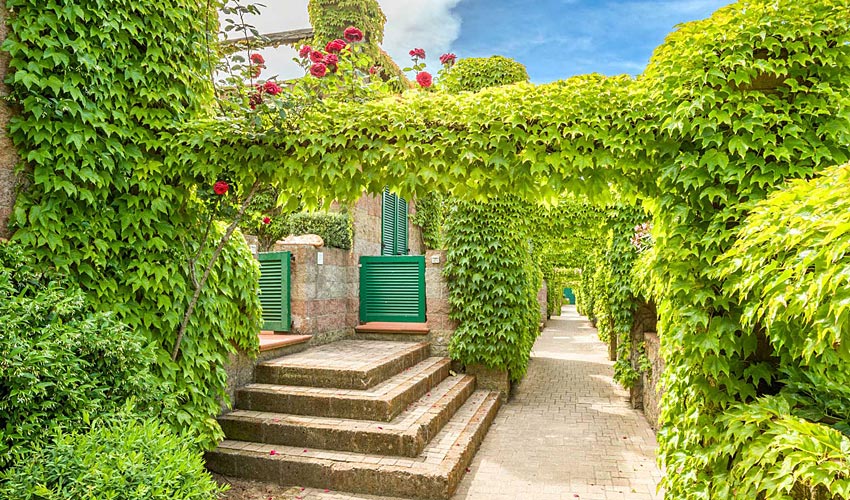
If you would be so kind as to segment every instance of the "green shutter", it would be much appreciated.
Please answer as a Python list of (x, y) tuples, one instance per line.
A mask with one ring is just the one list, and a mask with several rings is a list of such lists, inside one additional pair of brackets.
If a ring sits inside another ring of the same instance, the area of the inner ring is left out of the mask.
[(403, 322), (422, 323), (426, 322), (425, 299), (425, 256), (362, 256), (360, 260), (360, 322)]
[(382, 237), (381, 235), (382, 246), (381, 255), (408, 255), (408, 204), (405, 200), (390, 192), (388, 188), (385, 188), (382, 194)]
[(396, 196), (395, 225), (395, 255), (408, 255), (408, 203), (402, 198)]
[(382, 194), (382, 199), (381, 244), (381, 255), (395, 255), (395, 210), (396, 204), (394, 199), (394, 195), (389, 192), (388, 188), (385, 188)]
[(274, 252), (270, 253), (260, 253), (258, 257), (260, 264), (260, 302), (262, 307), (263, 329), (275, 331), (289, 331), (291, 327), (290, 294), (290, 252)]

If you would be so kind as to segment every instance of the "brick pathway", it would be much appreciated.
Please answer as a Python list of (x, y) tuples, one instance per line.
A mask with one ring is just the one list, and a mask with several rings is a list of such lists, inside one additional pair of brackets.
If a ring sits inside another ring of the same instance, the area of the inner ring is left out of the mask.
[(561, 317), (553, 317), (535, 344), (527, 376), (522, 380), (508, 404), (502, 407), (471, 467), (471, 471), (462, 481), (454, 500), (480, 500), (563, 499), (602, 500), (623, 499), (646, 500), (663, 498), (655, 490), (661, 474), (655, 463), (655, 435), (641, 413), (631, 408), (628, 402), (628, 392), (613, 381), (613, 363), (607, 360), (607, 347), (599, 341), (596, 330), (575, 312), (575, 306), (566, 306)]
[[(655, 463), (655, 435), (641, 413), (631, 408), (628, 402), (628, 392), (613, 381), (613, 363), (607, 360), (607, 347), (599, 341), (596, 330), (575, 312), (574, 306), (566, 306), (562, 316), (552, 318), (534, 346), (528, 374), (519, 385), (510, 401), (502, 407), (453, 500), (649, 500), (664, 498), (655, 490), (661, 474)], [(282, 498), (312, 500), (389, 500), (393, 499), (295, 488), (283, 493)]]

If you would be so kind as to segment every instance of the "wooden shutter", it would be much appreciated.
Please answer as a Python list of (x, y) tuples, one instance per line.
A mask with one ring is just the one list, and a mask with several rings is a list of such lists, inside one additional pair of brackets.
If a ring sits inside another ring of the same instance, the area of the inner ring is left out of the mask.
[(362, 256), (360, 260), (360, 316), (361, 322), (405, 322), (422, 323), (426, 322), (425, 299), (425, 256)]
[(382, 237), (381, 235), (382, 248), (381, 255), (408, 255), (408, 206), (407, 201), (390, 192), (386, 187), (382, 194)]
[(289, 331), (291, 327), (290, 294), (290, 252), (274, 252), (270, 253), (260, 253), (258, 257), (260, 264), (260, 302), (262, 307), (263, 329), (275, 331)]
[(395, 225), (395, 255), (408, 255), (408, 203), (402, 198), (396, 196)]
[(396, 208), (395, 195), (391, 194), (386, 187), (382, 194), (381, 246), (381, 255), (395, 255), (395, 230)]

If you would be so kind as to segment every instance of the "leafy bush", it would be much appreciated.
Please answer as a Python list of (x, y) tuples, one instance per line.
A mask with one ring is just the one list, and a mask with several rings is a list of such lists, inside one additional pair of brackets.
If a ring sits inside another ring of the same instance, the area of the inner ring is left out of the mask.
[(344, 249), (350, 249), (352, 244), (352, 229), (349, 215), (336, 213), (305, 213), (292, 214), (289, 218), (289, 234), (297, 235), (310, 234), (316, 234), (322, 237), (326, 246)]
[(440, 87), (448, 92), (454, 93), (462, 91), (470, 91), (475, 92), (490, 87), (530, 81), (525, 66), (511, 59), (501, 56), (494, 56), (486, 58), (468, 58), (459, 60), (440, 80)]
[(211, 500), (217, 498), (221, 489), (205, 470), (202, 454), (190, 443), (172, 433), (169, 429), (153, 420), (146, 421), (129, 418), (95, 426), (86, 434), (59, 432), (50, 444), (40, 445), (30, 454), (0, 476), (0, 498), (22, 500), (59, 499), (76, 500)]
[(141, 337), (116, 320), (114, 314), (93, 312), (79, 289), (48, 274), (36, 273), (24, 263), (22, 251), (14, 245), (0, 244), (0, 423), (0, 469), (10, 464), (12, 455), (26, 450), (53, 428), (76, 428), (94, 417), (107, 415), (121, 408), (129, 398), (136, 400), (141, 410), (151, 414), (161, 412), (164, 401), (157, 401), (158, 394), (169, 392), (160, 390), (148, 367), (154, 360), (153, 351)]

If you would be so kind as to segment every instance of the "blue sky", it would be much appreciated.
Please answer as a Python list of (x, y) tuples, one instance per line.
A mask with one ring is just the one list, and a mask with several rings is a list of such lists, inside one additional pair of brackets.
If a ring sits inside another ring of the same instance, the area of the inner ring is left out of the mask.
[(653, 51), (674, 28), (675, 24), (708, 17), (718, 8), (730, 4), (728, 0), (594, 0), (462, 0), (451, 12), (461, 19), (459, 36), (450, 46), (460, 57), (482, 57), (497, 54), (513, 58), (525, 64), (533, 82), (540, 83), (561, 79), (574, 75), (597, 72), (609, 75), (626, 73), (635, 75), (643, 71)]
[[(455, 52), (460, 58), (505, 55), (525, 64), (534, 83), (544, 83), (580, 74), (596, 72), (612, 75), (625, 73), (635, 75), (643, 71), (653, 51), (679, 23), (705, 18), (732, 0), (378, 0), (387, 17), (383, 48), (403, 67), (409, 63), (408, 51), (416, 46), (426, 49), (429, 70), (436, 71), (439, 67), (438, 56), (445, 52)], [(308, 27), (307, 0), (262, 0), (266, 7), (260, 17), (252, 21), (264, 33)], [(282, 79), (303, 76), (303, 70), (290, 61), (296, 52), (287, 47), (263, 50), (268, 66), (264, 79), (277, 74)]]

